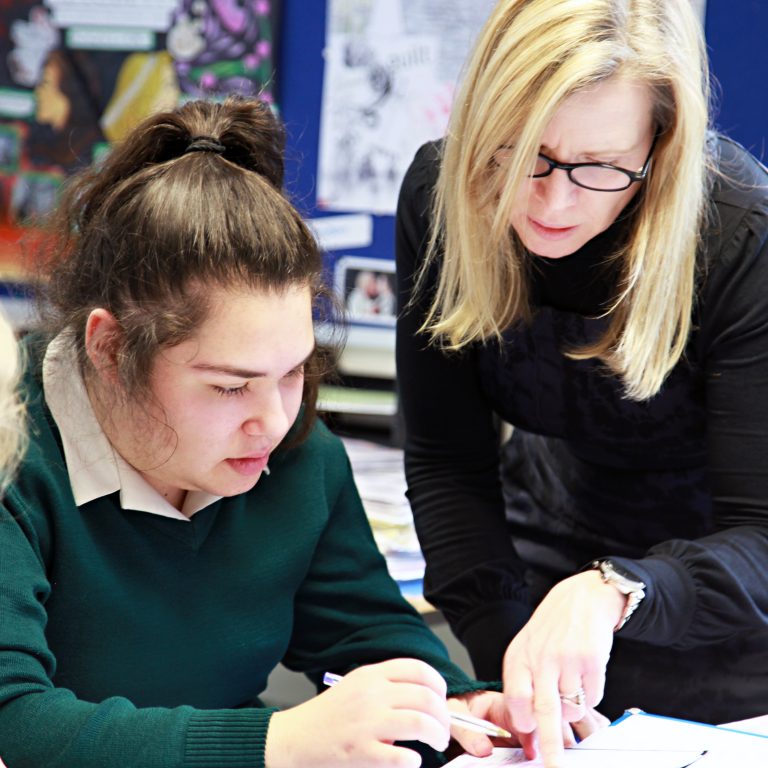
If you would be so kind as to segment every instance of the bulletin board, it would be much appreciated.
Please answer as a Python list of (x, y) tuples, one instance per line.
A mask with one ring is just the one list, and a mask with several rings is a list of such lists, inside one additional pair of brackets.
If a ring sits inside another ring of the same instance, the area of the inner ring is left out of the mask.
[[(294, 201), (313, 226), (326, 252), (327, 279), (345, 302), (348, 332), (342, 373), (393, 379), (394, 375), (394, 215), (400, 183), (419, 145), (444, 135), (456, 87), (470, 47), (496, 0), (329, 0), (313, 3), (283, 0), (284, 33), (278, 67), (281, 78), (281, 109), (288, 133), (287, 185)], [(359, 300), (360, 291), (367, 285), (367, 301)]]
[(152, 112), (198, 97), (221, 98), (230, 93), (257, 96), (270, 104), (276, 100), (275, 43), (279, 36), (280, 0), (154, 0), (150, 3), (121, 0), (6, 0), (0, 4), (0, 156), (0, 271), (5, 276), (25, 267), (19, 244), (20, 235), (33, 232), (41, 219), (54, 206), (59, 189), (67, 176), (100, 158), (113, 142), (120, 141), (136, 123)]
[(768, 75), (768, 48), (764, 42), (768, 28), (768, 5), (762, 0), (744, 0), (736, 5), (711, 0), (706, 3), (705, 29), (712, 71), (715, 78), (715, 124), (720, 130), (741, 143), (764, 163), (768, 163), (768, 100), (764, 96)]

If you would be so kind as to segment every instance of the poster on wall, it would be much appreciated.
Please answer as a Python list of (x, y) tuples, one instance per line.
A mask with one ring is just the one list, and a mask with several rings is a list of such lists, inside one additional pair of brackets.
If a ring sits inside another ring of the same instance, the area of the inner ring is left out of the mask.
[(157, 110), (173, 107), (191, 98), (222, 98), (232, 93), (258, 97), (270, 103), (275, 99), (274, 44), (281, 0), (156, 0), (136, 3), (123, 0), (0, 0), (0, 40), (5, 41), (0, 56), (0, 227), (31, 226), (55, 204), (57, 191), (67, 175), (100, 158), (113, 142), (120, 141), (137, 122)]
[(400, 184), (417, 148), (426, 141), (443, 136), (456, 87), (469, 49), (496, 0), (328, 0), (324, 77), (321, 116), (318, 179), (318, 207), (326, 210), (365, 211), (384, 215), (394, 213)]

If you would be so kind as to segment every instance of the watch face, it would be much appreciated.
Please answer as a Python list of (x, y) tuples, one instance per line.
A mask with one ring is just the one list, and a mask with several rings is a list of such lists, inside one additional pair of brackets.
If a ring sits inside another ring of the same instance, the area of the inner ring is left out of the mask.
[(610, 566), (616, 575), (617, 575), (624, 579), (631, 581), (637, 581), (637, 579), (633, 577), (622, 568), (612, 561), (608, 560), (610, 561), (606, 561)]
[(608, 559), (601, 561), (593, 561), (592, 566), (600, 571), (603, 581), (615, 587), (618, 591), (627, 596), (626, 604), (622, 615), (614, 629), (615, 633), (623, 628), (645, 596), (645, 584), (628, 574), (624, 570), (615, 567), (614, 563)]
[(614, 583), (620, 583), (625, 588), (631, 591), (638, 591), (645, 588), (645, 584), (636, 577), (630, 574), (610, 560), (598, 562), (598, 566), (605, 579)]

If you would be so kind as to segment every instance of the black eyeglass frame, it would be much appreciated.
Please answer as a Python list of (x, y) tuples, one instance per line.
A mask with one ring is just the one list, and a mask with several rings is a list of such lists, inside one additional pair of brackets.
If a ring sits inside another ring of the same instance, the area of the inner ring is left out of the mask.
[[(541, 153), (537, 155), (548, 164), (549, 168), (545, 172), (537, 174), (531, 174), (529, 178), (544, 178), (550, 175), (556, 168), (567, 172), (569, 180), (575, 185), (592, 191), (605, 192), (615, 192), (627, 190), (633, 183), (641, 182), (646, 179), (655, 147), (659, 135), (655, 135), (647, 157), (640, 171), (633, 171), (614, 165), (606, 163), (561, 163)], [(621, 187), (606, 189), (596, 188), (584, 184), (573, 178), (572, 171), (583, 167), (593, 167), (604, 168), (623, 173), (628, 177), (627, 185)]]

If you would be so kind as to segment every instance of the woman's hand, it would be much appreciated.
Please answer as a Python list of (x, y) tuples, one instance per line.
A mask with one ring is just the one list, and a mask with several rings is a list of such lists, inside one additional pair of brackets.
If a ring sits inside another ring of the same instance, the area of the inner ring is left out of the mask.
[(412, 659), (397, 659), (359, 668), (345, 675), (342, 680), (310, 701), (273, 715), (268, 729), (265, 757), (266, 768), (378, 768), (417, 768), (422, 761), (414, 750), (392, 745), (394, 741), (418, 740), (441, 752), (447, 748), (450, 737), (448, 708), (446, 702), (446, 683), (436, 671), (424, 662)]
[(564, 738), (569, 723), (573, 723), (576, 734), (583, 738), (589, 730), (599, 726), (602, 716), (589, 711), (602, 699), (605, 681), (605, 672), (613, 641), (613, 632), (623, 613), (626, 599), (614, 586), (604, 583), (598, 571), (586, 571), (559, 582), (542, 601), (529, 621), (510, 644), (505, 654), (503, 666), (504, 694), (514, 727), (519, 732), (536, 733), (545, 768), (558, 768), (562, 765)]

